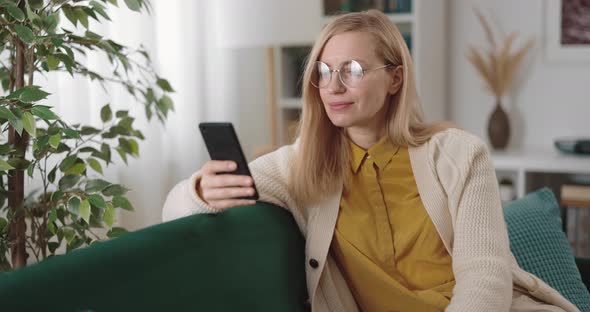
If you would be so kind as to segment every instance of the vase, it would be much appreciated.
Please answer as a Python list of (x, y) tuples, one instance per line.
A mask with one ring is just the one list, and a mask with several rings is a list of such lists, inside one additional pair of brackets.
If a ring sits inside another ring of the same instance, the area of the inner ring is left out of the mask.
[(510, 136), (510, 124), (508, 116), (502, 107), (500, 100), (497, 100), (496, 103), (495, 108), (490, 117), (488, 123), (488, 133), (489, 139), (491, 144), (494, 149), (499, 150), (505, 149), (508, 144)]

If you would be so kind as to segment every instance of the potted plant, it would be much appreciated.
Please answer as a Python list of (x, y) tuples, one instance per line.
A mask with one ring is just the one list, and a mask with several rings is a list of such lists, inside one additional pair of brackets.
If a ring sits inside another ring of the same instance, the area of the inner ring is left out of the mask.
[(512, 52), (512, 47), (518, 33), (513, 32), (504, 37), (497, 43), (491, 27), (485, 18), (480, 12), (476, 10), (476, 14), (485, 32), (489, 45), (489, 49), (479, 49), (471, 45), (469, 48), (467, 57), (484, 81), (486, 88), (495, 98), (495, 107), (488, 121), (488, 135), (493, 148), (498, 149), (504, 149), (508, 144), (510, 136), (510, 124), (508, 116), (502, 106), (502, 102), (510, 89), (518, 68), (526, 55), (533, 45), (533, 41), (529, 40), (520, 48)]
[[(110, 84), (121, 86), (143, 106), (148, 120), (155, 116), (164, 124), (168, 112), (173, 109), (173, 102), (167, 94), (174, 91), (168, 81), (158, 76), (151, 67), (149, 54), (142, 48), (132, 49), (92, 32), (89, 27), (89, 20), (93, 19), (99, 23), (110, 22), (108, 8), (122, 4), (134, 11), (150, 11), (148, 0), (73, 0), (0, 0), (0, 76), (3, 92), (0, 98), (0, 124), (2, 128), (0, 143), (0, 271), (26, 266), (28, 256), (34, 256), (36, 261), (54, 255), (59, 246), (65, 245), (66, 252), (92, 243), (103, 238), (96, 229), (108, 229), (107, 237), (113, 237), (125, 232), (122, 228), (113, 227), (116, 209), (133, 210), (132, 205), (126, 197), (127, 187), (102, 179), (103, 167), (112, 164), (116, 153), (126, 164), (128, 156), (139, 157), (138, 140), (144, 140), (142, 132), (134, 127), (134, 118), (125, 110), (113, 111), (108, 103), (100, 111), (103, 126), (68, 124), (53, 111), (51, 104), (44, 101), (53, 90), (45, 90), (34, 83), (38, 74), (55, 73), (60, 75), (85, 77), (105, 87)], [(92, 70), (79, 61), (90, 51), (100, 51), (109, 61), (112, 67), (111, 74), (105, 75)], [(24, 189), (24, 174), (42, 181), (42, 188), (36, 191)], [(75, 27), (62, 27), (59, 22), (68, 19)]]

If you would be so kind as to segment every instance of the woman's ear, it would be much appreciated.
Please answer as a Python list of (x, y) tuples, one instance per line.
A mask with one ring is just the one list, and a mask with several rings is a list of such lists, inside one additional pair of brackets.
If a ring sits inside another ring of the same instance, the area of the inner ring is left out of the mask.
[(401, 87), (402, 86), (404, 77), (403, 76), (403, 66), (399, 65), (389, 72), (392, 78), (392, 82), (389, 88), (388, 92), (393, 95), (397, 93)]

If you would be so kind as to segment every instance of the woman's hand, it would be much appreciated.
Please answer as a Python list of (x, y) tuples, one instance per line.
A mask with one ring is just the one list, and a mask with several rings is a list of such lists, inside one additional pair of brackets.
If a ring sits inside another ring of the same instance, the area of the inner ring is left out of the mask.
[(239, 197), (245, 197), (254, 195), (255, 191), (253, 187), (253, 180), (250, 176), (227, 174), (236, 170), (237, 164), (233, 161), (221, 161), (211, 160), (204, 164), (201, 170), (202, 176), (200, 182), (196, 185), (197, 192), (202, 199), (215, 209), (222, 210), (238, 206), (251, 205), (255, 204), (256, 200), (239, 199)]

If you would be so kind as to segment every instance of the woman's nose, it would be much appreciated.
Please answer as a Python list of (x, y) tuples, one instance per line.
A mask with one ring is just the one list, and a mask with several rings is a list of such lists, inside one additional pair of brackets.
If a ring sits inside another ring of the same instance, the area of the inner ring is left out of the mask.
[(341, 93), (345, 91), (346, 87), (342, 82), (340, 78), (340, 73), (335, 71), (334, 73), (333, 71), (331, 78), (327, 87), (329, 92), (332, 93)]

